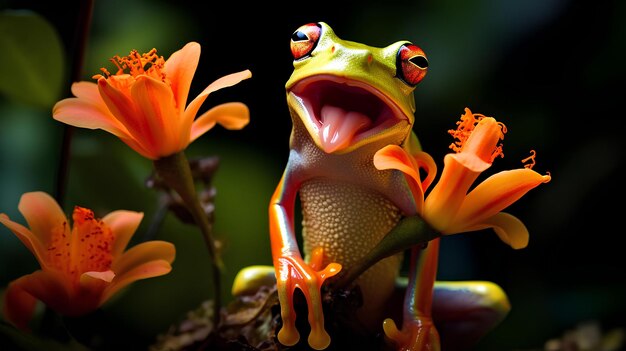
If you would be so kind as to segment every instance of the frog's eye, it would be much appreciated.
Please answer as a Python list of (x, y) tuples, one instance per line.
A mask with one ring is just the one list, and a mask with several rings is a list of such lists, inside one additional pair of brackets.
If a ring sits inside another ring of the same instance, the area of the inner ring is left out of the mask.
[(300, 27), (292, 34), (290, 46), (293, 57), (297, 60), (305, 57), (309, 55), (313, 51), (317, 44), (319, 40), (321, 32), (321, 25), (314, 23), (310, 23)]
[(408, 43), (401, 46), (397, 54), (397, 60), (396, 65), (397, 73), (396, 75), (409, 85), (414, 86), (418, 84), (423, 79), (427, 72), (428, 62), (424, 52), (417, 46), (413, 44)]

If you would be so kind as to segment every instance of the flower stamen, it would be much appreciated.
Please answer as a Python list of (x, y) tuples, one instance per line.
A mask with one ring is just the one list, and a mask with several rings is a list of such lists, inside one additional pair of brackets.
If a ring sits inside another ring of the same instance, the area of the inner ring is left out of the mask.
[[(473, 113), (467, 108), (465, 108), (465, 112), (461, 117), (460, 121), (456, 121), (457, 129), (453, 130), (448, 130), (448, 133), (456, 140), (448, 147), (457, 153), (460, 153), (463, 149), (469, 137), (481, 120), (488, 117), (481, 114)], [(490, 158), (491, 164), (497, 156), (504, 157), (502, 144), (500, 143), (495, 146)], [(507, 132), (507, 128), (503, 123), (498, 121), (497, 124), (500, 128), (500, 133), (498, 140), (503, 140), (504, 136)]]
[[(117, 67), (116, 75), (129, 74), (130, 76), (135, 77), (142, 75), (147, 75), (165, 82), (166, 75), (163, 71), (165, 63), (165, 59), (157, 54), (157, 50), (154, 48), (147, 53), (139, 54), (137, 50), (132, 50), (128, 56), (122, 57), (116, 55), (109, 60)], [(107, 78), (111, 77), (113, 75), (105, 68), (100, 68), (103, 74), (96, 74), (91, 78), (98, 79), (102, 77)]]
[[(502, 158), (504, 158), (503, 149), (502, 144), (498, 144), (495, 148), (491, 156), (490, 162), (493, 163), (493, 162), (498, 156)], [(499, 139), (502, 140), (502, 139), (503, 138)]]
[(50, 244), (48, 248), (48, 260), (54, 268), (71, 276), (76, 276), (88, 271), (104, 271), (109, 270), (112, 262), (112, 250), (114, 239), (114, 235), (109, 227), (100, 220), (95, 218), (92, 210), (76, 206), (73, 213), (73, 227), (71, 233), (66, 221), (60, 226), (52, 230)]
[(461, 151), (463, 145), (468, 138), (471, 133), (480, 119), (484, 116), (478, 114), (474, 114), (467, 108), (465, 108), (465, 114), (462, 115), (460, 120), (456, 122), (457, 126), (457, 129), (448, 130), (448, 133), (456, 140), (451, 144), (450, 144), (449, 148), (458, 153)]
[(524, 167), (530, 169), (531, 169), (535, 166), (536, 162), (535, 158), (536, 156), (536, 151), (534, 150), (530, 150), (531, 155), (521, 160), (522, 163), (524, 163)]

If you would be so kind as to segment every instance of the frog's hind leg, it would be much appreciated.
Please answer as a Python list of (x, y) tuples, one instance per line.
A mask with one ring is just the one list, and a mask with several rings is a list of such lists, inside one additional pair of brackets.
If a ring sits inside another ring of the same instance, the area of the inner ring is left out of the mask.
[(408, 282), (397, 286), (405, 285), (402, 321), (402, 328), (398, 329), (393, 319), (389, 318), (385, 320), (383, 326), (387, 339), (399, 350), (421, 351), (422, 350), (437, 351), (442, 349), (447, 351), (471, 349), (477, 341), (504, 319), (510, 309), (508, 298), (502, 289), (494, 283), (484, 281), (448, 282), (435, 282), (438, 261), (439, 239), (433, 239), (425, 249), (413, 248), (411, 254), (410, 269)]
[(464, 350), (474, 345), (485, 335), (503, 320), (510, 310), (510, 304), (507, 296), (500, 286), (494, 283), (485, 281), (475, 281), (441, 282), (435, 282), (432, 310), (433, 318), (441, 337), (441, 342), (445, 350)]
[(392, 318), (387, 318), (383, 323), (384, 332), (388, 341), (395, 346), (395, 350), (422, 351), (441, 351), (439, 334), (433, 321), (431, 310), (433, 300), (434, 286), (437, 269), (439, 246), (439, 237), (429, 242), (426, 248), (415, 247), (411, 249), (410, 267), (408, 284), (404, 296), (402, 323), (400, 330)]

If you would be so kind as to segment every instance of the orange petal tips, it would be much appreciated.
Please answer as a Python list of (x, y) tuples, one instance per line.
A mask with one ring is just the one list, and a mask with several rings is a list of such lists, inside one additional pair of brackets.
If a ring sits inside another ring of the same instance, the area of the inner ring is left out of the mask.
[(72, 214), (73, 225), (70, 224), (56, 201), (44, 192), (32, 192), (22, 195), (18, 208), (28, 223), (29, 228), (11, 220), (4, 214), (0, 214), (0, 222), (14, 233), (33, 254), (39, 262), (41, 269), (17, 279), (9, 284), (4, 299), (4, 313), (6, 319), (22, 329), (27, 329), (38, 299), (62, 315), (77, 316), (91, 312), (99, 307), (118, 291), (136, 280), (159, 276), (169, 273), (175, 256), (175, 248), (171, 243), (160, 241), (145, 242), (125, 251), (127, 245), (143, 217), (142, 213), (122, 210), (113, 212), (101, 219), (95, 218), (91, 210), (76, 206)]

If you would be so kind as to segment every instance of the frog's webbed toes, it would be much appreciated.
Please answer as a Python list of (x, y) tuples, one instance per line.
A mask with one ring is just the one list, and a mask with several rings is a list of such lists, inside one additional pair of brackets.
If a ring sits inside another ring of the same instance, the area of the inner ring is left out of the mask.
[(342, 268), (341, 264), (335, 263), (330, 263), (322, 270), (323, 258), (323, 248), (317, 248), (312, 251), (310, 260), (309, 261), (309, 265), (317, 274), (319, 278), (318, 283), (320, 289), (326, 279), (336, 275), (340, 272)]
[(325, 349), (330, 345), (331, 339), (329, 335), (324, 328), (312, 328), (308, 338), (308, 342), (311, 347), (316, 350), (321, 350)]
[(298, 343), (300, 336), (295, 325), (295, 320), (291, 323), (285, 323), (283, 317), (283, 325), (277, 336), (280, 343), (286, 346), (292, 346)]
[(293, 297), (296, 288), (300, 289), (305, 297), (308, 308), (308, 319), (311, 329), (308, 339), (309, 345), (316, 350), (325, 349), (330, 343), (330, 337), (324, 327), (324, 320), (321, 295), (321, 289), (325, 280), (337, 274), (341, 269), (341, 265), (337, 263), (330, 263), (322, 270), (323, 252), (320, 248), (312, 252), (310, 263), (306, 263), (299, 257), (282, 257), (277, 260), (278, 265), (277, 272), (277, 286), (283, 324), (278, 336), (279, 341), (286, 346), (295, 345), (299, 340), (299, 333), (295, 325), (296, 314), (293, 304)]

